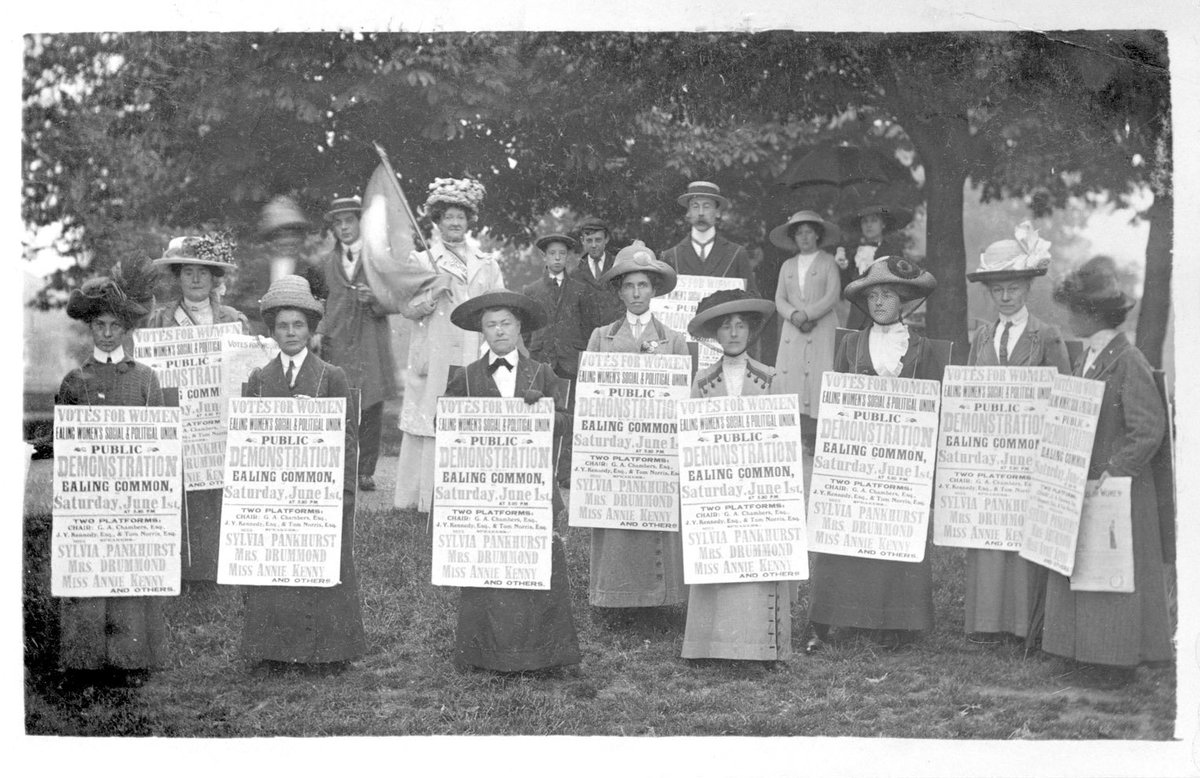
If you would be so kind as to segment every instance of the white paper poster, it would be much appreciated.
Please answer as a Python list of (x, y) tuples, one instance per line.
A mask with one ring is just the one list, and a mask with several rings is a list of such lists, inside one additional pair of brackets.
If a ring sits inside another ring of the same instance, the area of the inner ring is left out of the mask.
[(1040, 439), (1043, 420), (1057, 370), (1053, 367), (947, 366), (943, 380), (934, 505), (934, 543), (942, 546), (1020, 550), (1034, 462)]
[(58, 597), (167, 596), (180, 593), (181, 435), (180, 409), (169, 406), (55, 406), (51, 559), (51, 593)]
[(346, 398), (255, 397), (230, 399), (218, 566), (218, 584), (331, 587), (340, 583), (340, 566), (344, 473)]
[(554, 402), (544, 397), (531, 407), (520, 398), (443, 397), (439, 400), (436, 421), (436, 456), (432, 532), (433, 536), (432, 577), (433, 585), (494, 588), (549, 589), (551, 576)]
[(1084, 498), (1074, 566), (1070, 579), (1070, 589), (1078, 591), (1091, 591), (1131, 593), (1135, 590), (1131, 513), (1132, 481), (1131, 477), (1109, 477), (1102, 482), (1089, 480)]
[(678, 275), (676, 287), (669, 294), (652, 298), (650, 306), (651, 313), (668, 327), (683, 334), (689, 342), (698, 342), (698, 371), (717, 363), (724, 352), (714, 339), (695, 339), (688, 333), (687, 326), (696, 313), (699, 301), (716, 291), (724, 289), (745, 289), (745, 280), (740, 278), (687, 275)]
[(1071, 575), (1075, 559), (1076, 546), (1092, 447), (1104, 390), (1104, 382), (1070, 376), (1056, 375), (1032, 476), (1029, 504), (1020, 556), (1064, 575)]
[(808, 573), (801, 438), (797, 395), (690, 398), (678, 403), (680, 464), (681, 525), (686, 583), (693, 584), (807, 579)]
[(571, 526), (670, 531), (679, 530), (679, 472), (675, 404), (690, 395), (691, 357), (682, 355), (582, 352), (580, 358), (575, 409), (569, 522)]
[(224, 460), (224, 413), (221, 344), (222, 336), (241, 332), (241, 324), (236, 322), (210, 325), (139, 329), (134, 331), (134, 358), (154, 369), (161, 387), (178, 387), (183, 424), (183, 449), (185, 490), (192, 491), (222, 487)]
[(938, 381), (824, 372), (808, 510), (809, 550), (851, 556), (914, 562), (923, 561), (932, 493), (940, 392)]

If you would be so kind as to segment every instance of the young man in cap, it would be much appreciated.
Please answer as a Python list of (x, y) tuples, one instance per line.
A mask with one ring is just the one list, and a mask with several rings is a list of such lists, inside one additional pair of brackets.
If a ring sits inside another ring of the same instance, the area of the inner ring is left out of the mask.
[(745, 290), (755, 296), (759, 296), (757, 283), (746, 247), (730, 241), (717, 233), (716, 227), (722, 212), (731, 202), (721, 194), (718, 186), (710, 182), (696, 181), (689, 184), (686, 192), (677, 198), (678, 203), (687, 209), (686, 220), (691, 226), (690, 234), (674, 246), (664, 251), (660, 258), (681, 274), (717, 277), (734, 277), (745, 279)]
[(360, 390), (362, 411), (359, 432), (358, 488), (367, 492), (375, 489), (374, 473), (380, 449), (383, 403), (395, 390), (395, 374), (388, 319), (367, 282), (362, 260), (363, 243), (360, 232), (361, 199), (355, 196), (335, 198), (325, 216), (337, 241), (333, 249), (322, 258), (320, 268), (326, 286), (329, 290), (325, 316), (318, 325), (312, 346), (327, 361), (344, 369), (351, 386)]
[(589, 330), (616, 319), (624, 313), (624, 305), (614, 290), (607, 285), (600, 282), (600, 277), (612, 267), (614, 255), (606, 249), (611, 237), (609, 227), (603, 220), (589, 216), (578, 225), (577, 230), (583, 255), (576, 269), (570, 276), (589, 287)]
[[(589, 335), (594, 327), (592, 320), (589, 289), (584, 283), (566, 275), (566, 263), (571, 253), (578, 250), (578, 245), (573, 238), (562, 234), (551, 234), (537, 239), (536, 245), (543, 255), (546, 273), (543, 278), (525, 287), (521, 293), (541, 304), (548, 314), (547, 324), (536, 330), (524, 330), (523, 336), (532, 359), (550, 365), (558, 377), (572, 382), (567, 404), (568, 410), (573, 412), (574, 384), (578, 369), (579, 352), (586, 348)], [(559, 485), (569, 489), (571, 446), (570, 436), (565, 436), (557, 470)]]

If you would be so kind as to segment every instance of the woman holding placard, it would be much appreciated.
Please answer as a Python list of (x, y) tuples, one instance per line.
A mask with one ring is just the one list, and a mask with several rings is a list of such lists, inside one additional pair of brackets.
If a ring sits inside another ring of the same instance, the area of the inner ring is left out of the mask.
[[(199, 237), (177, 237), (172, 239), (162, 257), (153, 261), (154, 265), (167, 267), (177, 283), (179, 298), (157, 308), (148, 317), (145, 328), (157, 328), (235, 323), (240, 325), (242, 334), (250, 334), (247, 317), (235, 308), (220, 304), (219, 290), (227, 271), (235, 268), (233, 252), (236, 245), (224, 235)], [(221, 487), (209, 489), (185, 491), (182, 554), (182, 579), (215, 581), (217, 577), (217, 557), (219, 542), (221, 506)]]
[(1120, 686), (1133, 679), (1136, 666), (1144, 662), (1169, 660), (1172, 654), (1162, 546), (1156, 491), (1149, 463), (1163, 443), (1167, 419), (1148, 361), (1118, 330), (1134, 302), (1119, 288), (1112, 259), (1097, 256), (1067, 276), (1054, 292), (1054, 300), (1068, 308), (1070, 329), (1086, 342), (1087, 350), (1074, 369), (1074, 375), (1106, 383), (1089, 465), (1089, 489), (1096, 489), (1107, 478), (1131, 478), (1130, 512), (1134, 584), (1133, 593), (1071, 590), (1071, 580), (1055, 571), (1049, 572), (1042, 649), (1085, 664), (1083, 677), (1100, 685)]
[[(682, 542), (679, 532), (592, 528), (591, 543), (589, 601), (594, 606), (609, 608), (649, 607), (682, 604), (686, 599), (686, 587), (684, 583)], [(599, 279), (601, 286), (612, 286), (625, 306), (627, 312), (619, 320), (592, 330), (587, 351), (647, 353), (689, 355), (684, 335), (668, 328), (649, 311), (652, 297), (669, 293), (676, 286), (676, 272), (670, 265), (659, 260), (642, 241), (636, 240), (617, 254), (613, 264)]]
[[(124, 338), (148, 312), (153, 277), (143, 263), (126, 261), (115, 267), (110, 277), (88, 280), (71, 293), (66, 310), (68, 316), (88, 324), (94, 349), (82, 365), (69, 373), (63, 380), (55, 401), (56, 405), (119, 406), (162, 406), (163, 396), (156, 375), (150, 367), (135, 361), (123, 351)], [(140, 683), (146, 671), (164, 664), (166, 657), (166, 629), (161, 596), (60, 598), (60, 666), (69, 672), (90, 672), (94, 680), (104, 683)]]
[[(687, 659), (710, 658), (768, 661), (785, 660), (791, 656), (791, 591), (795, 584), (786, 581), (690, 584), (685, 633), (681, 656)], [(722, 361), (697, 374), (692, 386), (692, 398), (770, 394), (774, 369), (749, 358), (745, 352), (774, 312), (774, 305), (742, 290), (720, 290), (702, 299), (687, 329), (693, 337), (715, 339), (723, 349)]]
[[(1046, 273), (1050, 263), (1050, 242), (1040, 238), (1030, 222), (1022, 222), (1015, 230), (1015, 238), (991, 243), (981, 255), (979, 269), (967, 275), (968, 280), (985, 285), (998, 313), (997, 320), (980, 326), (975, 332), (968, 360), (969, 365), (995, 366), (1054, 367), (1063, 375), (1071, 372), (1066, 348), (1058, 329), (1034, 317), (1026, 306), (1033, 279)], [(990, 549), (966, 549), (964, 627), (970, 641), (982, 645), (999, 644), (1005, 634), (1023, 638), (1027, 635), (1031, 609), (1041, 585), (1035, 565), (1019, 557), (1018, 552)]]
[[(922, 562), (892, 561), (822, 553), (812, 554), (809, 630), (805, 653), (812, 653), (823, 648), (830, 626), (873, 630), (883, 646), (894, 650), (914, 640), (917, 632), (933, 627), (932, 575), (927, 543)], [(865, 273), (846, 286), (844, 296), (873, 320), (865, 329), (847, 334), (839, 346), (833, 367), (838, 372), (941, 381), (946, 362), (924, 337), (910, 331), (903, 318), (917, 308), (937, 286), (934, 277), (905, 258), (881, 257), (869, 265)]]
[(259, 303), (264, 320), (281, 350), (280, 355), (249, 375), (244, 397), (347, 397), (345, 423), (343, 501), (341, 534), (340, 583), (331, 587), (297, 586), (247, 586), (243, 635), (243, 652), (249, 659), (263, 662), (266, 670), (274, 670), (291, 665), (303, 665), (335, 673), (365, 652), (365, 640), (353, 556), (353, 525), (356, 489), (358, 408), (350, 395), (348, 381), (342, 368), (323, 362), (307, 348), (324, 311), (322, 303), (313, 297), (308, 282), (302, 276), (286, 275), (273, 282)]

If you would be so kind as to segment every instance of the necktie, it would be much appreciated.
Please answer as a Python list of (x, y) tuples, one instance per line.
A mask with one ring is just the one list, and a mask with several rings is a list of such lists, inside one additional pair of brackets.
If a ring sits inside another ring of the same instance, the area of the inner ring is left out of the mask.
[(556, 288), (561, 288), (561, 279), (557, 277), (553, 277), (553, 281)]
[(709, 241), (702, 243), (695, 241), (693, 241), (697, 254), (701, 260), (705, 260), (711, 246), (712, 240), (711, 238)]
[(488, 369), (489, 374), (494, 373), (498, 368), (503, 367), (511, 371), (513, 367), (507, 360), (501, 357), (489, 364)]
[(290, 388), (294, 385), (295, 367), (295, 362), (292, 360), (288, 360), (288, 365), (285, 377)]
[(1009, 335), (1013, 322), (1007, 321), (1002, 332), (999, 347), (999, 361), (1001, 366), (1006, 366), (1010, 363), (1008, 361), (1009, 353), (1008, 349)]
[(602, 261), (595, 258), (590, 259), (593, 276), (598, 279), (602, 272)]
[(640, 338), (644, 328), (644, 326), (641, 321), (635, 320), (633, 327), (633, 334), (635, 340), (640, 340)]
[(353, 252), (347, 247), (345, 254), (346, 262), (352, 265), (354, 261)]
[(112, 357), (110, 356), (108, 356), (106, 360), (107, 365), (108, 364), (112, 364), (113, 362)]

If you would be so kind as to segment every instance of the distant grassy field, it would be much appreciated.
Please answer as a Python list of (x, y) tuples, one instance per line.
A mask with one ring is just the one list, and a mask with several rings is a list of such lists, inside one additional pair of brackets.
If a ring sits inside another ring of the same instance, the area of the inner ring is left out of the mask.
[(64, 687), (55, 669), (55, 607), (48, 595), (48, 515), (28, 515), (25, 527), (26, 731), (35, 734), (223, 737), (252, 736), (520, 734), (524, 735), (760, 735), (1018, 739), (1114, 738), (1163, 740), (1172, 737), (1175, 703), (1174, 668), (1140, 669), (1134, 684), (1114, 692), (1081, 688), (1064, 662), (1037, 652), (1026, 660), (1019, 646), (974, 650), (962, 637), (962, 551), (934, 548), (937, 628), (914, 647), (893, 655), (863, 640), (842, 644), (811, 658), (801, 653), (807, 587), (793, 607), (793, 659), (767, 670), (761, 663), (681, 660), (684, 609), (655, 609), (625, 624), (598, 617), (587, 604), (587, 530), (571, 530), (567, 543), (574, 609), (584, 660), (578, 670), (549, 677), (456, 672), (451, 663), (457, 591), (429, 585), (430, 545), (423, 521), (415, 514), (389, 510), (361, 510), (357, 522), (356, 553), (370, 653), (339, 677), (314, 677), (298, 673), (258, 678), (238, 655), (242, 605), (239, 589), (212, 585), (189, 591), (168, 603), (172, 663), (138, 689), (74, 691)]

